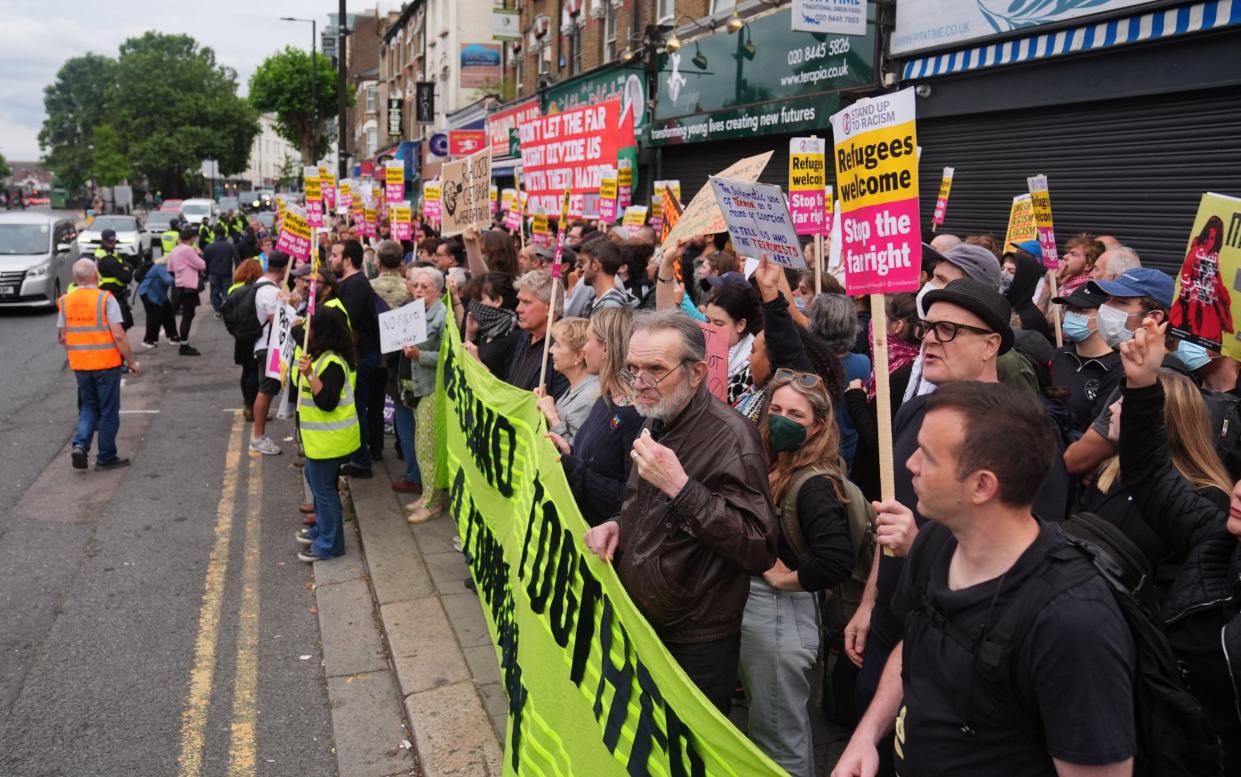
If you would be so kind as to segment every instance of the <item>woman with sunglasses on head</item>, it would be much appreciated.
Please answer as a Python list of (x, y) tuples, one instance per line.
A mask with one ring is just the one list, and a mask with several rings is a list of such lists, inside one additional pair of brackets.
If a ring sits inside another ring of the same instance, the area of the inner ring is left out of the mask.
[(815, 593), (832, 587), (850, 577), (854, 556), (848, 525), (845, 484), (834, 409), (822, 379), (816, 374), (779, 368), (769, 383), (770, 398), (758, 428), (767, 458), (769, 483), (780, 521), (777, 563), (760, 577), (753, 577), (742, 623), (740, 674), (749, 702), (749, 737), (792, 775), (808, 777), (814, 774), (813, 738), (808, 710), (814, 665), (819, 652), (819, 618)]

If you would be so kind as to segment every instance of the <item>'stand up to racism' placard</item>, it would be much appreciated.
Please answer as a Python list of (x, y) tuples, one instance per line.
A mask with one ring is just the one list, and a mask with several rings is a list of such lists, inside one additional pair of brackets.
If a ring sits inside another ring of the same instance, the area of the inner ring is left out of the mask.
[(617, 148), (633, 145), (633, 128), (631, 120), (619, 121), (619, 97), (596, 104), (573, 109), (524, 123), (519, 128), (521, 149), (523, 182), (530, 197), (529, 204), (547, 213), (559, 212), (563, 192), (567, 189), (571, 191), (570, 213), (597, 216), (597, 201), (601, 175), (617, 164)]
[(779, 186), (712, 176), (710, 180), (734, 246), (736, 255), (756, 259), (767, 258), (786, 267), (805, 269), (806, 265), (782, 191)]
[(848, 293), (859, 294), (917, 291), (921, 260), (914, 90), (910, 88), (888, 95), (859, 101), (831, 118), (835, 140), (834, 155), (842, 219), (843, 255)]

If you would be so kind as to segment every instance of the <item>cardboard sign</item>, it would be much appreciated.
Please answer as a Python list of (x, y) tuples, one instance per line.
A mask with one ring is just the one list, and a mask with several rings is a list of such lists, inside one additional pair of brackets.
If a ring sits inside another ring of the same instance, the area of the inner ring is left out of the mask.
[(523, 182), (532, 200), (546, 213), (559, 210), (561, 195), (566, 188), (572, 192), (571, 213), (593, 212), (601, 173), (617, 163), (617, 148), (633, 145), (633, 122), (619, 120), (620, 97), (596, 104), (584, 106), (524, 123), (519, 127), (521, 146)]
[(297, 310), (289, 305), (279, 305), (269, 328), (267, 344), (267, 360), (264, 371), (266, 377), (282, 381), (292, 364), (296, 342), (291, 333), (293, 322), (297, 317)]
[[(678, 242), (700, 234), (714, 234), (726, 231), (726, 225), (715, 197), (714, 188), (708, 182), (698, 192), (685, 208), (675, 228), (670, 231), (668, 236), (661, 244), (662, 250), (666, 252), (672, 249)], [(774, 152), (769, 151), (762, 154), (742, 159), (717, 174), (717, 176), (734, 180), (749, 181), (756, 181)]]
[(394, 205), (391, 211), (391, 226), (393, 240), (413, 240), (412, 205), (408, 200)]
[(489, 191), (491, 176), (491, 157), (489, 148), (465, 158), (446, 163), (441, 168), (442, 207), (441, 212), (443, 238), (461, 234), (470, 225), (485, 229), (490, 226), (491, 218), (489, 199)]
[(619, 159), (617, 163), (617, 177), (618, 183), (617, 188), (618, 210), (623, 210), (632, 204), (633, 180), (632, 160), (626, 159)]
[(1001, 253), (1009, 251), (1012, 246), (1037, 238), (1037, 229), (1035, 224), (1032, 200), (1030, 194), (1023, 194), (1014, 197), (1010, 210), (1010, 215), (1006, 232), (1005, 241)]
[(311, 246), (311, 228), (304, 210), (296, 206), (286, 206), (281, 223), (280, 230), (274, 248), (283, 252), (294, 258), (305, 260), (309, 258)]
[(633, 227), (642, 227), (646, 222), (648, 208), (644, 205), (632, 205), (624, 209), (623, 225)]
[(423, 217), (434, 222), (439, 222), (441, 215), (441, 199), (442, 189), (439, 181), (428, 181), (423, 183)]
[(404, 163), (400, 161), (390, 161), (385, 164), (384, 170), (385, 182), (385, 200), (390, 203), (400, 202), (404, 200)]
[(424, 299), (417, 299), (399, 308), (379, 313), (378, 318), (381, 353), (390, 353), (401, 350), (405, 344), (416, 345), (427, 340), (427, 331)]
[(723, 328), (704, 321), (696, 321), (703, 333), (706, 343), (706, 362), (708, 370), (706, 380), (708, 389), (711, 394), (721, 401), (728, 402), (728, 338)]
[(849, 295), (918, 291), (921, 264), (921, 238), (914, 89), (908, 88), (891, 94), (863, 99), (832, 116), (837, 191), (842, 213), (842, 253)]
[(946, 212), (947, 204), (951, 189), (954, 172), (954, 167), (945, 167), (943, 171), (943, 175), (933, 215), (932, 223), (937, 227), (943, 225)]
[(740, 257), (766, 258), (787, 267), (804, 270), (807, 266), (781, 188), (775, 185), (729, 179), (712, 176), (710, 180), (728, 228), (736, 255)]
[(826, 173), (825, 140), (821, 138), (791, 138), (788, 181), (789, 207), (796, 233), (800, 235), (815, 235), (826, 234), (831, 229), (825, 202), (831, 201), (826, 195)]
[(1168, 317), (1170, 333), (1235, 359), (1241, 359), (1241, 338), (1237, 337), (1241, 294), (1241, 236), (1237, 233), (1241, 221), (1241, 199), (1207, 192), (1202, 197), (1189, 238), (1184, 262), (1177, 277), (1173, 304)]
[(1027, 178), (1036, 229), (1044, 267), (1048, 269), (1057, 269), (1059, 265), (1058, 254), (1052, 216), (1052, 212), (1047, 177), (1041, 174)]

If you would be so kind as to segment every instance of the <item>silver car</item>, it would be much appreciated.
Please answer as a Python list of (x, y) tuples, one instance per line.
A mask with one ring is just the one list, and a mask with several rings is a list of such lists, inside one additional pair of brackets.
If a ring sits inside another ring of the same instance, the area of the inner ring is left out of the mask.
[(72, 220), (44, 212), (28, 211), (0, 214), (0, 307), (45, 307), (55, 310), (58, 298), (72, 282), (72, 265), (80, 256), (75, 224)]

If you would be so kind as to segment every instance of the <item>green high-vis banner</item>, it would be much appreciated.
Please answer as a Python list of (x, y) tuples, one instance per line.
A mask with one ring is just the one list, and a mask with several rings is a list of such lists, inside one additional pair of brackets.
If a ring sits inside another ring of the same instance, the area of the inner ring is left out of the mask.
[(496, 649), (509, 705), (504, 761), (504, 775), (537, 775), (543, 777), (647, 775), (670, 777), (786, 775), (706, 700), (676, 663), (625, 592), (613, 569), (585, 550), (582, 538), (588, 527), (578, 511), (533, 395), (499, 381), (465, 351), (450, 314), (438, 364), (436, 484), (449, 490), (450, 518), (456, 523)]

